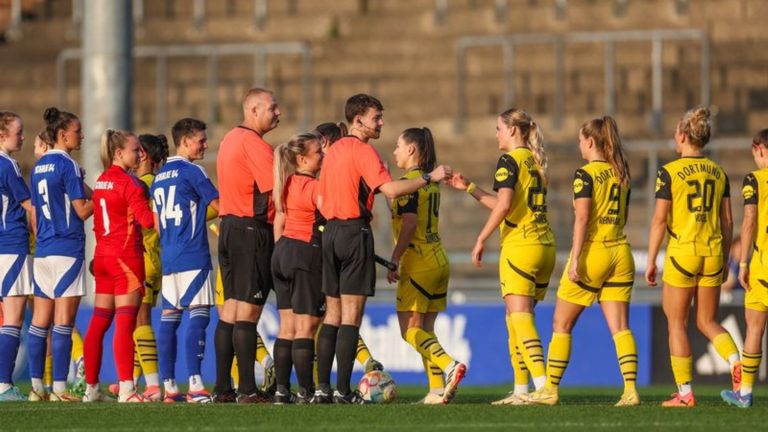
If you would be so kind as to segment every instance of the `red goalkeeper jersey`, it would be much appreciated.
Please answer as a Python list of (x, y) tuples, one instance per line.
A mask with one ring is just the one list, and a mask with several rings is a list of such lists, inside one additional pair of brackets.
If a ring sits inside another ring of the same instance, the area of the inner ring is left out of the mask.
[(119, 167), (112, 164), (98, 179), (93, 188), (94, 214), (94, 228), (96, 239), (95, 256), (119, 256), (142, 257), (144, 249), (141, 228), (152, 228), (154, 224), (153, 214), (148, 204), (148, 195), (145, 187), (139, 179), (129, 174)]

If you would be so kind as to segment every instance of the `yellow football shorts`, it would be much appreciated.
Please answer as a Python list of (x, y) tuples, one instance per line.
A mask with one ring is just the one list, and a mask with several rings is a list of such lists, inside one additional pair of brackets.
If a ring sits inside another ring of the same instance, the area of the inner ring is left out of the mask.
[(592, 305), (595, 301), (609, 301), (630, 302), (635, 272), (635, 267), (630, 245), (625, 243), (607, 247), (602, 244), (586, 242), (578, 261), (577, 271), (581, 281), (574, 283), (568, 277), (568, 273), (572, 260), (570, 256), (561, 278), (558, 290), (558, 298), (571, 303), (587, 307)]
[(745, 308), (764, 313), (768, 311), (768, 264), (768, 256), (764, 257), (762, 252), (754, 252), (749, 267), (749, 279), (750, 289), (745, 291)]
[(145, 288), (144, 295), (142, 299), (142, 303), (151, 305), (153, 307), (157, 304), (157, 300), (160, 296), (162, 284), (162, 271), (161, 273), (159, 262), (157, 262), (146, 254), (144, 254), (145, 272)]
[(674, 256), (666, 255), (663, 271), (663, 282), (676, 287), (686, 288), (701, 287), (719, 287), (723, 282), (724, 268), (722, 255), (704, 257), (692, 256)]
[(502, 245), (499, 263), (499, 274), (502, 298), (511, 294), (532, 297), (538, 301), (543, 300), (554, 268), (556, 251), (554, 245), (533, 245)]
[(444, 251), (441, 247), (422, 255), (410, 249), (402, 256), (401, 263), (400, 280), (398, 284), (396, 294), (397, 298), (396, 307), (398, 312), (404, 312), (409, 311), (423, 313), (445, 311), (447, 302), (447, 292), (450, 273), (447, 257)]

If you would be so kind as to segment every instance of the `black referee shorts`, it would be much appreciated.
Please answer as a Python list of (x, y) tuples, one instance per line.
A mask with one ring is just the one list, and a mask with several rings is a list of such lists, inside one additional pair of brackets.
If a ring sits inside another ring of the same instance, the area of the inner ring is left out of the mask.
[(274, 237), (272, 225), (250, 218), (231, 216), (224, 216), (220, 224), (219, 257), (225, 300), (232, 299), (258, 305), (264, 305), (273, 286), (271, 271), (271, 260), (274, 247)]
[(318, 317), (323, 316), (325, 312), (325, 297), (322, 292), (322, 252), (319, 244), (312, 244), (283, 236), (276, 243), (272, 261), (272, 273), (273, 277), (278, 309), (291, 309), (295, 314), (310, 315)]
[(375, 292), (375, 283), (376, 279), (374, 253), (374, 243), (373, 234), (368, 221), (361, 219), (351, 220), (331, 220), (327, 222), (322, 236), (323, 286), (323, 292), (328, 296), (337, 298), (343, 295), (354, 295), (373, 296)]

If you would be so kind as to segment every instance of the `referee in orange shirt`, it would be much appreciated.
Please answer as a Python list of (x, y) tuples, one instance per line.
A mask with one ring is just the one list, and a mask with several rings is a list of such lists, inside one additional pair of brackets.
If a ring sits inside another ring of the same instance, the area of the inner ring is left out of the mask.
[[(271, 258), (274, 245), (273, 224), (275, 211), (272, 201), (273, 177), (273, 149), (262, 137), (277, 127), (281, 113), (276, 99), (270, 90), (254, 88), (247, 92), (243, 101), (243, 122), (226, 134), (221, 143), (217, 159), (217, 170), (220, 193), (220, 217), (219, 260), (224, 290), (224, 304), (215, 335), (216, 361), (217, 374), (214, 401), (222, 403), (232, 402), (245, 403), (268, 402), (269, 398), (257, 389), (254, 374), (254, 364), (258, 320), (273, 284), (271, 273)], [(233, 391), (230, 377), (234, 355), (237, 355), (239, 378), (238, 395)]]
[[(346, 101), (345, 116), (350, 125), (350, 136), (343, 137), (331, 146), (324, 158), (320, 179), (318, 206), (323, 216), (328, 220), (323, 235), (323, 290), (326, 295), (327, 311), (318, 338), (317, 347), (319, 387), (315, 396), (316, 403), (364, 404), (359, 392), (351, 392), (350, 383), (361, 322), (367, 297), (374, 295), (375, 281), (374, 242), (370, 224), (374, 194), (380, 191), (389, 199), (412, 193), (431, 182), (439, 182), (451, 177), (450, 167), (441, 166), (419, 178), (393, 181), (378, 153), (368, 141), (379, 138), (383, 123), (383, 106), (379, 100), (369, 95), (357, 94)], [(330, 373), (335, 354), (337, 364), (337, 388), (332, 397), (330, 390)]]

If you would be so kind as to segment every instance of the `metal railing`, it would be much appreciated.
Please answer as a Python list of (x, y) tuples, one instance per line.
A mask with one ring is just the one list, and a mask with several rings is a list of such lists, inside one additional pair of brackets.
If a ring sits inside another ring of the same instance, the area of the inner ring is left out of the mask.
[(554, 112), (553, 121), (555, 129), (559, 129), (562, 124), (565, 107), (565, 50), (568, 45), (580, 43), (603, 43), (605, 47), (603, 52), (605, 105), (604, 112), (612, 115), (616, 112), (615, 63), (615, 45), (624, 42), (651, 42), (650, 60), (652, 72), (652, 92), (651, 125), (655, 132), (661, 132), (663, 128), (663, 95), (662, 76), (663, 68), (662, 49), (665, 41), (693, 40), (699, 42), (701, 51), (700, 70), (700, 103), (710, 105), (710, 44), (706, 31), (695, 29), (682, 30), (649, 30), (594, 32), (574, 32), (557, 35), (542, 33), (462, 37), (455, 43), (456, 63), (457, 107), (455, 125), (456, 132), (461, 132), (468, 112), (467, 81), (467, 52), (470, 48), (500, 46), (502, 53), (502, 62), (504, 82), (504, 106), (514, 106), (515, 101), (514, 80), (516, 72), (515, 63), (515, 48), (524, 45), (541, 45), (551, 47), (555, 53), (554, 76)]
[[(311, 126), (313, 117), (312, 70), (313, 63), (310, 44), (303, 42), (268, 42), (266, 43), (238, 43), (150, 46), (138, 46), (134, 48), (134, 58), (150, 58), (155, 60), (156, 74), (156, 94), (155, 98), (157, 130), (165, 130), (167, 121), (168, 60), (172, 58), (185, 57), (205, 57), (207, 66), (207, 105), (208, 121), (212, 124), (216, 124), (217, 115), (216, 90), (219, 84), (218, 72), (218, 62), (221, 57), (240, 55), (253, 55), (253, 85), (259, 87), (267, 87), (267, 55), (302, 55), (302, 88), (301, 105), (303, 109), (303, 116), (299, 122), (300, 129), (306, 129)], [(57, 61), (57, 80), (59, 104), (67, 107), (67, 62), (82, 59), (82, 50), (78, 48), (64, 49), (59, 55)]]

